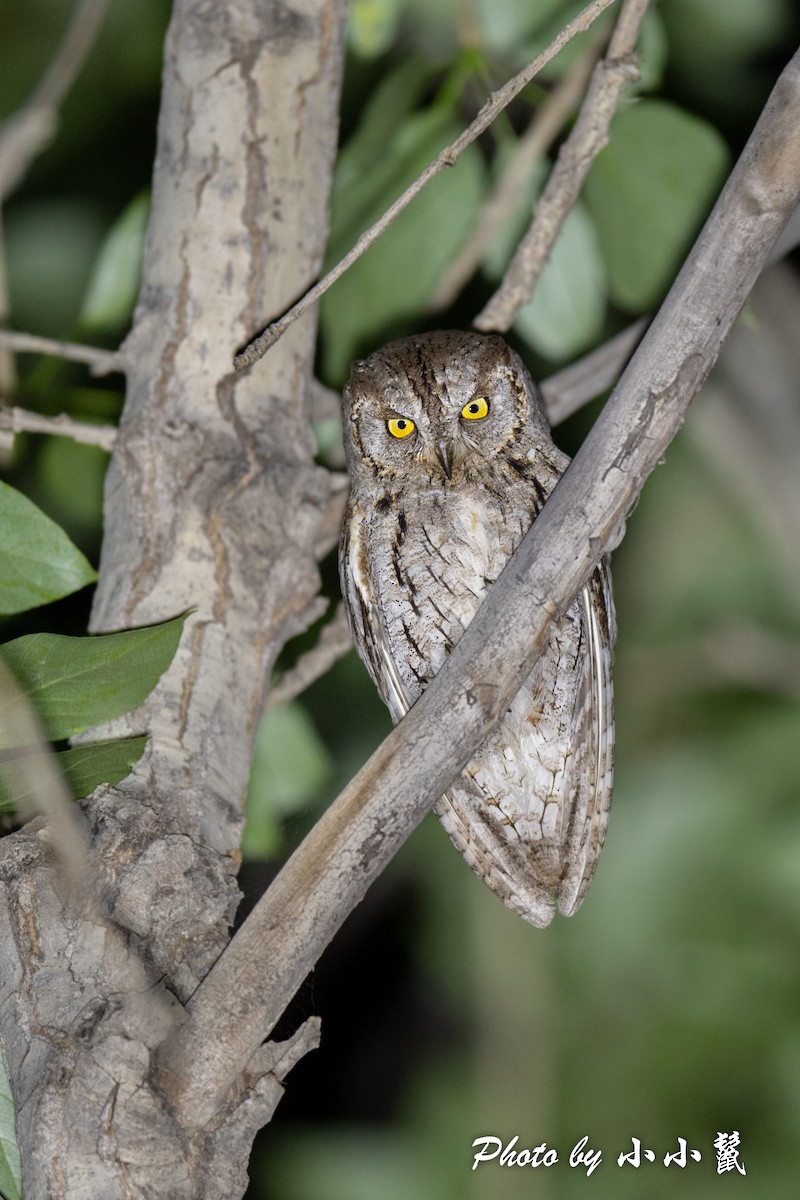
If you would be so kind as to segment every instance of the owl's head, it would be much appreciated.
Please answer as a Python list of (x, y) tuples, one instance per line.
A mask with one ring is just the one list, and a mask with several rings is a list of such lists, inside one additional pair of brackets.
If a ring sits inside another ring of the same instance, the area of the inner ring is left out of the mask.
[(500, 336), (447, 330), (395, 340), (365, 359), (354, 363), (344, 394), (344, 438), (351, 474), (361, 471), (386, 483), (410, 482), (435, 488), (471, 478), (486, 478), (488, 469), (507, 470), (529, 458), (542, 444), (549, 444), (549, 433), (539, 392), (522, 362)]

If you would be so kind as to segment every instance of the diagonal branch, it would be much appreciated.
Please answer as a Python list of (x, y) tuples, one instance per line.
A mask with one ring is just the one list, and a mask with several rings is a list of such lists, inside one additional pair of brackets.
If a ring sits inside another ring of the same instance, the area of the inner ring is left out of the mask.
[(674, 437), (800, 195), (800, 51), (775, 86), (760, 119), (682, 271), (593, 430), (459, 643), (427, 690), (304, 840), (192, 997), (187, 1021), (159, 1050), (160, 1087), (186, 1119), (207, 1122), (217, 1110), (228, 1087), (236, 1080), (340, 925), (424, 814), (466, 763), (500, 717), (546, 643), (549, 619), (567, 605), (604, 553), (616, 547), (641, 488)]
[(556, 164), (536, 206), (532, 224), (518, 246), (499, 288), (472, 323), (479, 330), (508, 330), (518, 311), (529, 299), (567, 216), (572, 209), (594, 159), (608, 141), (610, 127), (624, 84), (639, 77), (638, 67), (633, 53), (649, 0), (625, 0), (605, 56), (595, 68), (589, 88), (572, 131), (560, 150)]
[(239, 372), (253, 365), (276, 343), (290, 325), (318, 301), (321, 297), (380, 236), (431, 179), (446, 167), (454, 166), (462, 152), (476, 140), (547, 63), (576, 35), (587, 29), (614, 0), (594, 0), (556, 36), (547, 48), (500, 89), (492, 94), (475, 119), (457, 139), (443, 150), (373, 225), (360, 236), (355, 245), (329, 272), (278, 319), (272, 323), (234, 359), (234, 368)]

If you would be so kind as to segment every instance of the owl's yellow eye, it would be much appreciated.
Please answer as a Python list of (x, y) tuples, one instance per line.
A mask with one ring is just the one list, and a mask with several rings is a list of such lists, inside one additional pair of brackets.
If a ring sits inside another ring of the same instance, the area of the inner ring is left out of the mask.
[(415, 422), (408, 418), (398, 417), (387, 420), (387, 428), (390, 434), (396, 438), (401, 439), (406, 437), (413, 433), (416, 427)]
[(481, 396), (477, 396), (464, 405), (461, 411), (461, 417), (468, 420), (479, 420), (485, 418), (489, 412), (489, 404), (486, 398)]

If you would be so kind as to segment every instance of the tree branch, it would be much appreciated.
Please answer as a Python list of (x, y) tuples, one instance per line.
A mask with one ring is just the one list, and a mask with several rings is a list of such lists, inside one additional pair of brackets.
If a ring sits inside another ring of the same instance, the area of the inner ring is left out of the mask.
[(56, 356), (67, 360), (85, 363), (91, 367), (93, 375), (100, 376), (116, 371), (122, 371), (124, 367), (119, 354), (115, 352), (71, 342), (49, 338), (13, 330), (0, 328), (0, 347), (8, 347), (17, 352), (37, 353)]
[(639, 79), (638, 67), (633, 53), (649, 0), (625, 0), (605, 56), (595, 68), (590, 85), (573, 129), (561, 148), (556, 164), (536, 205), (532, 225), (519, 244), (500, 287), (474, 320), (473, 325), (480, 330), (508, 330), (519, 309), (531, 298), (536, 283), (567, 216), (574, 206), (586, 176), (597, 154), (608, 143), (610, 126), (624, 83)]
[(90, 423), (76, 420), (64, 414), (56, 416), (47, 416), (17, 407), (0, 407), (0, 431), (9, 431), (14, 434), (27, 432), (66, 437), (78, 443), (97, 446), (108, 452), (112, 450), (117, 437), (117, 428), (111, 425)]
[(660, 311), (588, 438), (446, 663), (419, 700), (318, 823), (280, 873), (189, 1002), (189, 1018), (159, 1052), (159, 1076), (164, 1093), (187, 1119), (208, 1122), (337, 929), (401, 844), (499, 720), (545, 644), (549, 620), (569, 603), (604, 553), (617, 545), (641, 488), (683, 422), (687, 407), (701, 386), (781, 230), (800, 197), (800, 51), (778, 81), (734, 171)]
[(354, 247), (317, 283), (277, 320), (273, 322), (239, 354), (234, 359), (234, 368), (241, 372), (254, 364), (278, 341), (288, 327), (316, 303), (321, 297), (380, 236), (431, 179), (446, 167), (454, 166), (462, 152), (471, 145), (549, 61), (575, 36), (589, 28), (597, 18), (615, 0), (593, 0), (581, 13), (563, 29), (548, 47), (498, 91), (492, 94), (475, 119), (457, 139), (443, 150), (373, 225), (359, 237)]
[[(57, 124), (58, 109), (77, 75), (95, 40), (110, 0), (82, 0), (75, 11), (57, 52), (27, 103), (0, 125), (0, 206), (22, 181), (32, 162), (51, 140)], [(6, 324), (9, 314), (9, 302), (2, 218), (0, 212), (0, 325)], [(16, 373), (13, 355), (0, 343), (0, 392), (11, 394), (16, 386)], [(0, 436), (0, 454), (8, 454), (13, 446), (13, 436)]]
[(343, 605), (340, 602), (333, 617), (322, 630), (317, 645), (300, 657), (292, 669), (285, 674), (271, 690), (267, 704), (268, 710), (293, 699), (304, 691), (352, 648), (353, 643), (349, 630)]

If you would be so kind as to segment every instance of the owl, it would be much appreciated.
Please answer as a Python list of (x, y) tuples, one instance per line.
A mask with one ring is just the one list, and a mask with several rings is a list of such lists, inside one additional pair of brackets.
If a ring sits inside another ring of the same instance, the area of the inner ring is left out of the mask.
[[(570, 461), (552, 442), (540, 394), (520, 358), (499, 336), (457, 332), (438, 332), (396, 340), (353, 366), (344, 394), (344, 434), (351, 485), (339, 552), (342, 590), (354, 643), (395, 722), (400, 720), (439, 670)], [(547, 926), (555, 911), (574, 914), (591, 880), (606, 829), (613, 780), (613, 699), (610, 656), (616, 631), (608, 565), (605, 560), (550, 630), (548, 645), (501, 721), (454, 784), (434, 805), (442, 825), (469, 865), (508, 906), (537, 927)]]

